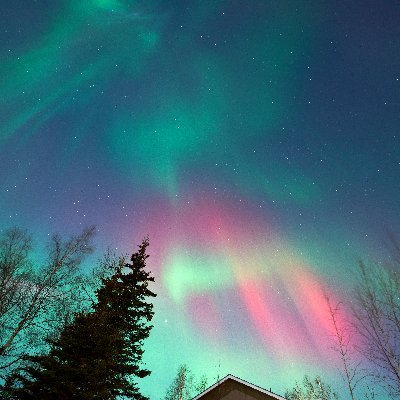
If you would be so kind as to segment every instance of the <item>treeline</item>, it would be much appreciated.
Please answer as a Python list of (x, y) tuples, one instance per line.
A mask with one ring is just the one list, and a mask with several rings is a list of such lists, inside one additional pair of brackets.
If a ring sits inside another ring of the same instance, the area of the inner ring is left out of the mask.
[[(82, 272), (81, 263), (92, 250), (92, 242), (95, 230), (91, 227), (66, 241), (56, 234), (48, 244), (46, 252), (35, 259), (32, 239), (26, 231), (18, 229), (6, 230), (0, 237), (0, 399), (7, 399), (107, 399), (128, 398), (142, 400), (147, 399), (140, 392), (136, 382), (150, 373), (142, 364), (143, 342), (148, 336), (152, 327), (153, 307), (151, 300), (155, 295), (148, 286), (155, 280), (146, 269), (148, 239), (144, 240), (128, 262), (125, 258), (108, 253), (87, 273)], [(349, 304), (334, 303), (326, 296), (326, 304), (334, 334), (332, 342), (347, 393), (343, 396), (352, 400), (379, 400), (383, 395), (391, 399), (400, 399), (400, 247), (394, 237), (390, 235), (391, 264), (359, 262), (358, 280)], [(181, 365), (165, 395), (164, 400), (189, 400), (211, 385), (204, 376), (197, 379), (187, 365)], [(287, 390), (285, 395), (288, 400), (328, 400), (339, 399), (335, 389), (320, 377), (306, 377)], [(344, 320), (344, 308), (351, 311), (350, 321)]]
[(128, 262), (123, 258), (107, 254), (89, 274), (82, 273), (81, 264), (84, 257), (92, 251), (92, 241), (95, 229), (92, 227), (66, 241), (55, 235), (48, 246), (46, 254), (40, 258), (40, 262), (34, 261), (32, 255), (32, 240), (28, 232), (18, 229), (12, 229), (5, 232), (0, 239), (0, 366), (1, 380), (0, 395), (2, 399), (28, 399), (47, 400), (76, 398), (81, 399), (115, 399), (120, 397), (142, 400), (147, 399), (139, 391), (136, 378), (143, 378), (151, 373), (142, 366), (143, 342), (149, 335), (152, 326), (150, 322), (153, 316), (153, 304), (148, 300), (156, 295), (147, 286), (155, 280), (146, 269), (148, 240), (144, 240)]

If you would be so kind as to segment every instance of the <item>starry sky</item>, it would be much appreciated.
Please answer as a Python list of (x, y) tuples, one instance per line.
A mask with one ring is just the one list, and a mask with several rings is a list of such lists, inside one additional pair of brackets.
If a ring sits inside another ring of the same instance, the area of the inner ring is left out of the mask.
[(399, 2), (374, 0), (352, 1), (224, 0), (84, 0), (17, 0), (0, 4), (0, 229), (16, 226), (30, 229), (39, 245), (56, 231), (68, 236), (91, 224), (97, 225), (96, 247), (99, 255), (108, 247), (131, 254), (144, 236), (150, 236), (149, 265), (156, 279), (154, 328), (146, 344), (145, 361), (153, 374), (140, 384), (144, 393), (155, 399), (163, 396), (180, 363), (187, 363), (198, 376), (205, 372), (211, 379), (230, 373), (281, 394), (305, 373), (320, 373), (333, 383), (340, 383), (331, 346), (331, 329), (324, 300), (325, 292), (335, 301), (349, 299), (358, 259), (375, 260), (386, 256), (383, 244), (385, 229), (400, 232), (400, 132), (400, 50)]

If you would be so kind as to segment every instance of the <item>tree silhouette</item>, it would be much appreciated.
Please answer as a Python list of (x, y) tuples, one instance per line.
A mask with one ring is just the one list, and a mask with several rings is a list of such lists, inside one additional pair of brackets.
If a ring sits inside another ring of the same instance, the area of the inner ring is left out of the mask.
[(305, 375), (303, 379), (302, 385), (296, 382), (294, 388), (286, 391), (285, 396), (286, 400), (338, 400), (339, 398), (337, 394), (333, 391), (330, 385), (322, 381), (321, 377), (317, 376), (312, 379), (309, 376)]
[(400, 396), (400, 276), (397, 264), (397, 269), (386, 269), (381, 265), (372, 265), (368, 266), (360, 261), (361, 280), (355, 291), (355, 303), (354, 307), (355, 325), (357, 332), (361, 339), (361, 352), (372, 367), (369, 372), (374, 382), (385, 388), (389, 395), (396, 398)]
[(173, 381), (169, 387), (165, 396), (163, 400), (189, 400), (198, 394), (204, 391), (207, 387), (207, 379), (205, 375), (201, 376), (197, 382), (194, 375), (186, 364), (183, 364), (179, 366), (176, 376)]
[(129, 399), (146, 400), (140, 393), (134, 378), (142, 378), (150, 374), (150, 371), (142, 367), (143, 340), (147, 338), (152, 327), (149, 323), (153, 316), (153, 306), (147, 299), (157, 296), (147, 287), (155, 279), (145, 269), (146, 265), (148, 240), (142, 242), (137, 253), (132, 255), (130, 264), (126, 264), (123, 259), (114, 269), (112, 274), (102, 279), (101, 287), (96, 292), (97, 302), (90, 313), (78, 313), (72, 322), (66, 325), (57, 339), (49, 341), (51, 348), (48, 354), (26, 358), (27, 364), (7, 379), (4, 389), (5, 395), (12, 399), (40, 399), (44, 400), (57, 399), (115, 399), (121, 396)]
[(32, 349), (42, 350), (45, 336), (50, 332), (55, 332), (70, 314), (82, 309), (84, 301), (80, 289), (82, 274), (79, 268), (81, 262), (86, 255), (92, 251), (91, 241), (95, 232), (95, 227), (90, 227), (77, 236), (73, 236), (70, 240), (64, 242), (58, 234), (53, 237), (47, 248), (47, 254), (37, 262), (33, 262), (31, 258), (32, 246), (32, 239), (26, 231), (16, 228), (9, 229), (0, 236), (0, 369), (4, 372), (17, 366), (22, 357), (32, 353)]

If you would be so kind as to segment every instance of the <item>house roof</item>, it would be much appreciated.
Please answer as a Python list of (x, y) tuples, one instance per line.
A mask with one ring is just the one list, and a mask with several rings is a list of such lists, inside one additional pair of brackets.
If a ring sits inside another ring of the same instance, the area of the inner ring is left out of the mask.
[(268, 395), (273, 399), (282, 400), (286, 400), (285, 398), (276, 394), (272, 392), (255, 385), (248, 382), (239, 378), (229, 374), (222, 379), (218, 381), (207, 389), (201, 393), (199, 394), (194, 398), (191, 400), (199, 400), (201, 399), (210, 392), (214, 390), (216, 388), (229, 380), (231, 380), (239, 384), (239, 385), (243, 385), (252, 389), (253, 389), (258, 392), (261, 393)]

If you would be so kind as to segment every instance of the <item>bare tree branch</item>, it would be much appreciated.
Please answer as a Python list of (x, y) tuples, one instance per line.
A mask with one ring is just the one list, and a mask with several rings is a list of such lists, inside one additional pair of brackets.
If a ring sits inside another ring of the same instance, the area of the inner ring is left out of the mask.
[(391, 396), (400, 396), (400, 281), (398, 271), (386, 269), (381, 265), (377, 264), (369, 266), (360, 261), (360, 282), (355, 291), (355, 303), (354, 312), (356, 329), (362, 340), (361, 352), (373, 367), (371, 374), (376, 382), (380, 382)]
[(342, 367), (342, 375), (349, 393), (351, 399), (355, 400), (355, 394), (357, 386), (365, 377), (365, 375), (361, 375), (360, 362), (355, 362), (353, 358), (353, 351), (350, 341), (350, 330), (349, 326), (345, 326), (343, 322), (340, 321), (341, 304), (332, 305), (330, 298), (326, 295), (325, 297), (334, 331), (336, 345), (334, 348), (339, 354)]
[(77, 290), (80, 278), (79, 266), (84, 257), (92, 251), (91, 243), (95, 230), (92, 226), (64, 243), (57, 234), (53, 237), (48, 249), (48, 255), (42, 265), (33, 265), (29, 258), (32, 247), (31, 237), (24, 231), (15, 228), (6, 232), (0, 240), (0, 368), (6, 368), (21, 360), (21, 355), (30, 352), (33, 345), (39, 346), (43, 336), (55, 330), (58, 326), (62, 325), (63, 319), (82, 305), (82, 292)]

